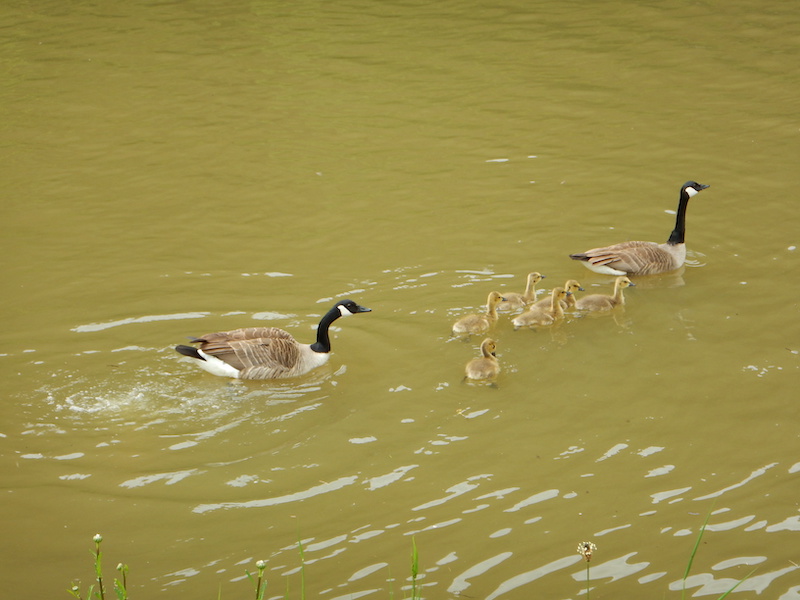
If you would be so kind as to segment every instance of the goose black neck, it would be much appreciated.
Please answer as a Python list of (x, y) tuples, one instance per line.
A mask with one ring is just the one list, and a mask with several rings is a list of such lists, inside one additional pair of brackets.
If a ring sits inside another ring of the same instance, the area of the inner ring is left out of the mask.
[(329, 353), (331, 349), (329, 334), (329, 328), (331, 324), (341, 316), (338, 306), (336, 306), (323, 316), (319, 323), (317, 331), (317, 339), (315, 343), (311, 345), (311, 349), (315, 352), (320, 353)]
[(682, 188), (677, 212), (675, 228), (673, 230), (666, 244), (674, 245), (683, 244), (685, 241), (685, 222), (688, 203), (690, 197), (686, 190)]

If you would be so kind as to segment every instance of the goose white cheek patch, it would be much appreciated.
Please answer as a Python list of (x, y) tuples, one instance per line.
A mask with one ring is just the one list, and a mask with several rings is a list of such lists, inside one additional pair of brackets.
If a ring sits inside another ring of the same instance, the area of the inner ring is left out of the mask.
[(349, 316), (353, 314), (353, 313), (348, 310), (345, 306), (339, 304), (338, 308), (341, 315), (342, 316)]
[(698, 193), (698, 190), (695, 189), (691, 187), (687, 187), (686, 190), (687, 195), (691, 198), (692, 197)]

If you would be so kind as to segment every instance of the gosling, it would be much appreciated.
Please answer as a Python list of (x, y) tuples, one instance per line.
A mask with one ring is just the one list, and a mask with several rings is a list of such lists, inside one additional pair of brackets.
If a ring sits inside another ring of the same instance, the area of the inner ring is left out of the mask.
[(535, 287), (538, 282), (542, 280), (545, 276), (537, 272), (532, 272), (527, 275), (527, 281), (524, 293), (511, 292), (504, 294), (505, 300), (498, 305), (498, 311), (512, 311), (522, 309), (536, 300), (536, 292)]
[(480, 345), (481, 357), (470, 360), (465, 367), (466, 378), (476, 380), (494, 379), (499, 373), (500, 369), (499, 361), (496, 356), (496, 341), (487, 337)]
[[(579, 282), (573, 279), (569, 279), (565, 284), (564, 287), (568, 294), (566, 298), (560, 301), (563, 310), (567, 310), (575, 306), (576, 302), (575, 292), (580, 291), (584, 291), (584, 289)], [(544, 308), (548, 308), (551, 303), (551, 297), (541, 299), (535, 303), (534, 306), (541, 306)]]
[(463, 317), (454, 323), (452, 327), (453, 334), (478, 334), (487, 332), (498, 320), (497, 309), (498, 304), (505, 299), (498, 291), (493, 291), (488, 296), (486, 308), (486, 312), (482, 314), (474, 314)]
[(548, 326), (553, 324), (564, 317), (564, 310), (561, 304), (568, 296), (568, 292), (562, 287), (555, 287), (551, 293), (550, 306), (534, 306), (528, 311), (514, 318), (512, 322), (516, 329), (523, 327), (533, 327)]
[(615, 279), (614, 291), (613, 295), (597, 294), (593, 294), (585, 296), (576, 301), (576, 310), (602, 312), (609, 311), (617, 307), (625, 304), (623, 289), (635, 285), (627, 276), (620, 276)]

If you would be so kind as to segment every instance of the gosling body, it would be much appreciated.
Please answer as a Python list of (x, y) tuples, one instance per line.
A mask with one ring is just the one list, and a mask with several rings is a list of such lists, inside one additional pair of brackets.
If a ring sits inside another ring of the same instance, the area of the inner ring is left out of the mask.
[(667, 242), (660, 244), (655, 242), (639, 241), (629, 241), (603, 247), (595, 248), (579, 253), (568, 255), (574, 260), (582, 261), (585, 266), (596, 273), (615, 275), (650, 275), (672, 271), (684, 265), (686, 257), (685, 234), (686, 213), (689, 199), (709, 186), (688, 180), (681, 188), (675, 226)]

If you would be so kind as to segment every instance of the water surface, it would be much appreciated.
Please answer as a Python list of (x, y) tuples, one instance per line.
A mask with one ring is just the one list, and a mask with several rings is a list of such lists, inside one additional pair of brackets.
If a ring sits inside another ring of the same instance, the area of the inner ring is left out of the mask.
[[(800, 597), (796, 547), (800, 461), (795, 388), (798, 382), (797, 232), (794, 210), (800, 130), (796, 78), (800, 17), (791, 3), (728, 2), (723, 10), (709, 4), (541, 3), (432, 5), (423, 3), (61, 3), (41, 1), (0, 8), (5, 34), (0, 48), (5, 241), (0, 430), (6, 545), (0, 573), (8, 596), (57, 597), (76, 579), (91, 582), (91, 536), (103, 532), (107, 579), (118, 562), (129, 563), (132, 592), (141, 597), (232, 597), (251, 592), (244, 572), (266, 559), (270, 598), (299, 597), (302, 541), (308, 597), (385, 598), (407, 595), (412, 538), (418, 546), (424, 598), (579, 598), (585, 593), (585, 568), (574, 547), (585, 539), (599, 546), (591, 564), (592, 597), (675, 597), (698, 530), (710, 511), (709, 526), (686, 584), (692, 595), (717, 597), (755, 567), (736, 595), (787, 600)], [(675, 274), (637, 279), (624, 311), (606, 318), (570, 318), (552, 330), (514, 331), (505, 315), (495, 329), (503, 372), (494, 386), (463, 383), (463, 368), (482, 340), (450, 338), (450, 323), (481, 306), (491, 289), (521, 291), (528, 271), (544, 272), (541, 293), (574, 277), (590, 292), (610, 290), (613, 278), (591, 274), (566, 254), (625, 239), (667, 240), (680, 186), (688, 178), (712, 185), (688, 207), (688, 266)], [(374, 310), (336, 323), (330, 364), (304, 378), (279, 383), (226, 381), (201, 372), (171, 349), (191, 335), (251, 325), (283, 326), (302, 341), (312, 341), (319, 316), (346, 295)]]

